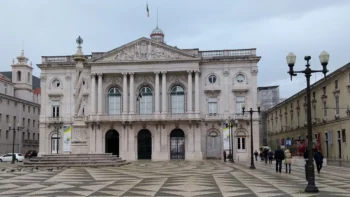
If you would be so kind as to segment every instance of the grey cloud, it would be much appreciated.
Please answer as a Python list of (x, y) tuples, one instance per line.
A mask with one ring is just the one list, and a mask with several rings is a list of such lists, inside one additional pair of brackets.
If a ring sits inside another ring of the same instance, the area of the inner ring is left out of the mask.
[[(258, 55), (263, 56), (259, 65), (259, 85), (281, 84), (281, 97), (286, 97), (300, 90), (305, 81), (301, 75), (292, 82), (288, 81), (287, 66), (285, 62), (285, 56), (292, 50), (297, 56), (297, 69), (302, 69), (304, 64), (303, 55), (312, 55), (312, 66), (316, 68), (319, 64), (318, 55), (323, 50), (327, 50), (331, 55), (329, 70), (332, 71), (350, 61), (347, 57), (350, 50), (348, 33), (350, 25), (349, 15), (350, 2), (346, 0), (331, 1), (327, 0), (298, 0), (292, 1), (270, 0), (229, 0), (215, 1), (203, 0), (199, 1), (148, 0), (151, 18), (146, 18), (146, 1), (128, 1), (68, 0), (39, 0), (33, 1), (13, 0), (0, 2), (0, 17), (6, 20), (0, 20), (1, 27), (0, 36), (1, 51), (0, 70), (9, 70), (12, 58), (19, 55), (23, 42), (26, 55), (32, 60), (34, 64), (40, 63), (42, 55), (70, 55), (76, 51), (75, 39), (80, 34), (84, 40), (83, 49), (85, 53), (100, 51), (107, 51), (143, 36), (149, 37), (150, 32), (156, 27), (156, 13), (158, 7), (159, 13), (159, 25), (166, 35), (167, 44), (181, 48), (199, 48), (203, 50), (247, 48), (257, 48)], [(39, 69), (35, 68), (34, 73), (39, 76)]]

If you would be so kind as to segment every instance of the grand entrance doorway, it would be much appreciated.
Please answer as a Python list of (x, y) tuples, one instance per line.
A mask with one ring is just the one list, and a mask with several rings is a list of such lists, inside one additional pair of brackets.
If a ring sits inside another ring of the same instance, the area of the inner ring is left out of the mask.
[(170, 159), (176, 159), (174, 160), (181, 159), (185, 159), (185, 139), (184, 132), (180, 129), (175, 129), (171, 132), (170, 137)]
[(210, 159), (219, 159), (221, 158), (220, 141), (219, 133), (216, 131), (210, 131), (207, 136), (207, 158)]
[(138, 159), (151, 159), (152, 157), (152, 136), (150, 131), (146, 129), (142, 129), (144, 130), (139, 131), (138, 136)]
[(105, 152), (108, 153), (112, 153), (114, 155), (118, 155), (119, 157), (119, 133), (115, 130), (110, 130), (106, 133), (105, 138)]

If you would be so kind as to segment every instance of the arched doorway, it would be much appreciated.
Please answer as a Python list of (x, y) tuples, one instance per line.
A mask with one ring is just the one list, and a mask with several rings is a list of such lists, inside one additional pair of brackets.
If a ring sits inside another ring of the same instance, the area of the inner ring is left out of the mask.
[(170, 159), (185, 159), (185, 137), (184, 132), (180, 129), (175, 129), (171, 132), (170, 137)]
[(51, 138), (51, 153), (54, 154), (58, 154), (59, 152), (59, 150), (60, 136), (56, 133), (52, 135)]
[(138, 136), (138, 159), (151, 159), (152, 157), (152, 136), (150, 131), (146, 129), (142, 129), (144, 130), (139, 131)]
[(209, 131), (207, 137), (207, 158), (210, 159), (220, 159), (221, 157), (220, 140), (219, 133), (216, 131)]
[(106, 133), (105, 138), (105, 153), (112, 153), (114, 155), (118, 155), (119, 157), (119, 133), (115, 130), (110, 130)]

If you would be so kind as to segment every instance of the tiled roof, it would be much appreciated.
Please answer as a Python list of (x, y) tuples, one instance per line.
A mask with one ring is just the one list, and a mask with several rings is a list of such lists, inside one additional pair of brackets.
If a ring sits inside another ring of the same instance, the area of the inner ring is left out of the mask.
[(41, 88), (39, 87), (37, 88), (35, 88), (33, 92), (36, 96), (37, 95), (41, 94)]
[(0, 72), (0, 79), (4, 79), (3, 80), (11, 82), (11, 80), (2, 74)]

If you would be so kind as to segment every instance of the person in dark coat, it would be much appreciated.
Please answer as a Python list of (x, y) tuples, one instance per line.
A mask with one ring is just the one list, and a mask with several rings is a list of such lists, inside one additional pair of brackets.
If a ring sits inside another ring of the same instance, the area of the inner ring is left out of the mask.
[(272, 164), (273, 156), (273, 152), (270, 150), (268, 153), (269, 164)]
[(257, 162), (258, 153), (256, 149), (254, 153), (255, 159)]
[(318, 173), (320, 173), (321, 167), (322, 169), (323, 160), (323, 156), (321, 152), (319, 151), (321, 150), (317, 150), (317, 151), (314, 155), (314, 159), (316, 164)]
[(268, 149), (265, 148), (263, 152), (264, 159), (266, 164), (267, 164), (267, 163)]
[(282, 161), (283, 161), (285, 156), (283, 150), (280, 149), (280, 146), (278, 146), (276, 151), (275, 152), (276, 168), (276, 172), (277, 172), (281, 173), (282, 167)]
[(224, 162), (226, 162), (227, 156), (226, 155), (226, 151), (224, 150), (223, 152)]

